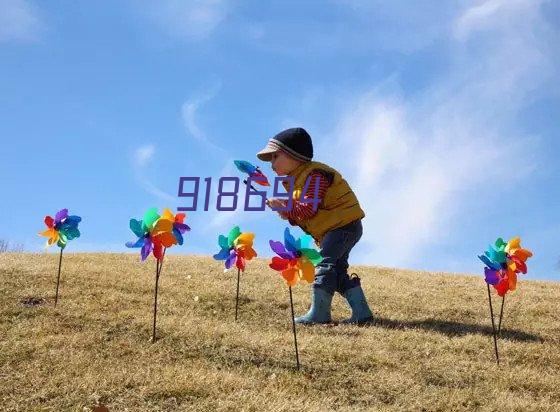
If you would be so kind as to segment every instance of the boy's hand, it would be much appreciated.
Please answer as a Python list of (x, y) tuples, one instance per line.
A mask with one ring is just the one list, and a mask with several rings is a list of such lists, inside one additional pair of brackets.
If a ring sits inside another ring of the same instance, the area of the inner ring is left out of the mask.
[[(281, 208), (286, 206), (286, 202), (287, 201), (276, 198), (270, 198), (272, 199), (267, 199), (266, 203), (271, 209), (274, 208)], [(280, 218), (284, 220), (288, 220), (288, 218), (283, 212), (276, 210)]]
[(286, 206), (285, 201), (277, 198), (271, 198), (266, 201), (266, 204), (271, 208), (281, 208)]

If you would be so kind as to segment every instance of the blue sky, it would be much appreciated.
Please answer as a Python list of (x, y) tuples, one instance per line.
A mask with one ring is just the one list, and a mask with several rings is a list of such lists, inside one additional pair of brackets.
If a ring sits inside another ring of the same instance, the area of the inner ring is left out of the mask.
[[(475, 256), (497, 237), (519, 236), (536, 255), (529, 262), (529, 278), (560, 280), (560, 183), (559, 3), (551, 1), (519, 0), (392, 2), (351, 0), (345, 1), (119, 1), (113, 2), (0, 0), (0, 180), (3, 190), (1, 238), (24, 244), (27, 251), (43, 251), (43, 239), (35, 234), (43, 228), (42, 217), (64, 207), (82, 216), (82, 237), (70, 244), (68, 251), (127, 251), (123, 244), (132, 238), (127, 222), (151, 206), (175, 208), (182, 205), (176, 195), (179, 176), (214, 177), (237, 175), (231, 160), (244, 159), (258, 163), (255, 155), (272, 135), (287, 127), (303, 126), (312, 134), (316, 159), (336, 167), (353, 186), (365, 210), (364, 237), (352, 253), (350, 263), (472, 273), (483, 272)], [(217, 236), (236, 224), (257, 234), (256, 250), (269, 257), (267, 239), (280, 238), (285, 224), (271, 212), (205, 212), (200, 209), (186, 217), (193, 229), (185, 245), (174, 253), (210, 254), (217, 252)], [(261, 164), (265, 173), (272, 174), (267, 164)]]

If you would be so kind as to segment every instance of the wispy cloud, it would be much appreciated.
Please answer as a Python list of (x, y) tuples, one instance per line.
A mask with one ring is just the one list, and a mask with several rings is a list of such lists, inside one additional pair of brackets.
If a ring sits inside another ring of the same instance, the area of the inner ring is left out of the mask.
[(138, 167), (143, 167), (147, 165), (152, 159), (155, 152), (155, 146), (151, 144), (143, 146), (136, 149), (134, 153), (134, 161)]
[(184, 102), (181, 108), (182, 117), (187, 134), (196, 140), (203, 143), (210, 148), (218, 150), (222, 154), (227, 154), (227, 150), (212, 142), (198, 124), (198, 117), (200, 109), (217, 95), (221, 87), (221, 83), (218, 82), (204, 92), (190, 98)]
[(455, 36), (460, 39), (465, 39), (471, 34), (477, 31), (501, 29), (510, 30), (512, 27), (525, 24), (532, 25), (535, 18), (539, 20), (539, 7), (546, 1), (540, 0), (487, 0), (466, 9), (456, 20), (453, 27)]
[(176, 202), (176, 197), (162, 190), (152, 183), (147, 174), (146, 169), (153, 159), (155, 154), (156, 149), (153, 144), (148, 144), (139, 147), (134, 151), (132, 156), (133, 164), (133, 170), (135, 179), (142, 188), (148, 193), (162, 200), (169, 202)]
[[(355, 184), (355, 189), (367, 214), (360, 260), (393, 266), (426, 265), (422, 258), (427, 248), (444, 241), (456, 228), (455, 221), (460, 219), (462, 224), (468, 224), (463, 207), (473, 192), (491, 199), (497, 188), (510, 187), (526, 178), (536, 167), (540, 153), (537, 137), (515, 133), (516, 115), (534, 93), (551, 80), (551, 65), (547, 51), (549, 42), (541, 28), (546, 25), (540, 14), (538, 2), (508, 2), (490, 1), (462, 11), (450, 26), (455, 35), (448, 45), (453, 63), (448, 73), (433, 83), (432, 87), (408, 99), (397, 90), (391, 93), (367, 92), (348, 104), (349, 110), (340, 119), (328, 148), (322, 148), (332, 162), (350, 173), (349, 177)], [(469, 36), (475, 28), (484, 31), (485, 38), (477, 35), (474, 48)], [(504, 23), (498, 9), (508, 6), (508, 24)], [(519, 3), (520, 7), (514, 8), (508, 3)], [(515, 23), (524, 18), (522, 27)]]
[(229, 1), (223, 0), (163, 0), (150, 5), (150, 12), (160, 27), (170, 35), (177, 38), (188, 41), (201, 40), (210, 36), (227, 16), (230, 9)]
[(40, 34), (44, 27), (43, 23), (40, 18), (38, 9), (28, 1), (22, 0), (0, 0), (0, 42), (7, 41), (21, 41), (25, 42), (38, 40)]

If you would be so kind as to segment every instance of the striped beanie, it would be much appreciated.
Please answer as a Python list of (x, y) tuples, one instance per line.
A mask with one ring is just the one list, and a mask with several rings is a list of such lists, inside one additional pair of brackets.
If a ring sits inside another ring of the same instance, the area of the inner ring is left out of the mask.
[(304, 161), (311, 161), (313, 156), (313, 147), (310, 135), (302, 128), (290, 128), (279, 133), (269, 140), (265, 148), (256, 154), (261, 161), (271, 161), (272, 153), (281, 150), (297, 160)]

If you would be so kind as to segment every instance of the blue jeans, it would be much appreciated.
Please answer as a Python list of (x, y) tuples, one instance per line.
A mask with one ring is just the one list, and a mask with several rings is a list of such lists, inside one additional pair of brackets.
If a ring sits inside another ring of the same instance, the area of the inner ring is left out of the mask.
[(313, 286), (323, 289), (332, 295), (337, 291), (342, 295), (349, 289), (359, 285), (360, 283), (358, 278), (350, 279), (347, 272), (349, 255), (351, 250), (360, 239), (363, 231), (361, 218), (342, 227), (327, 232), (323, 238), (320, 245), (320, 250), (323, 260), (315, 269), (315, 278)]

